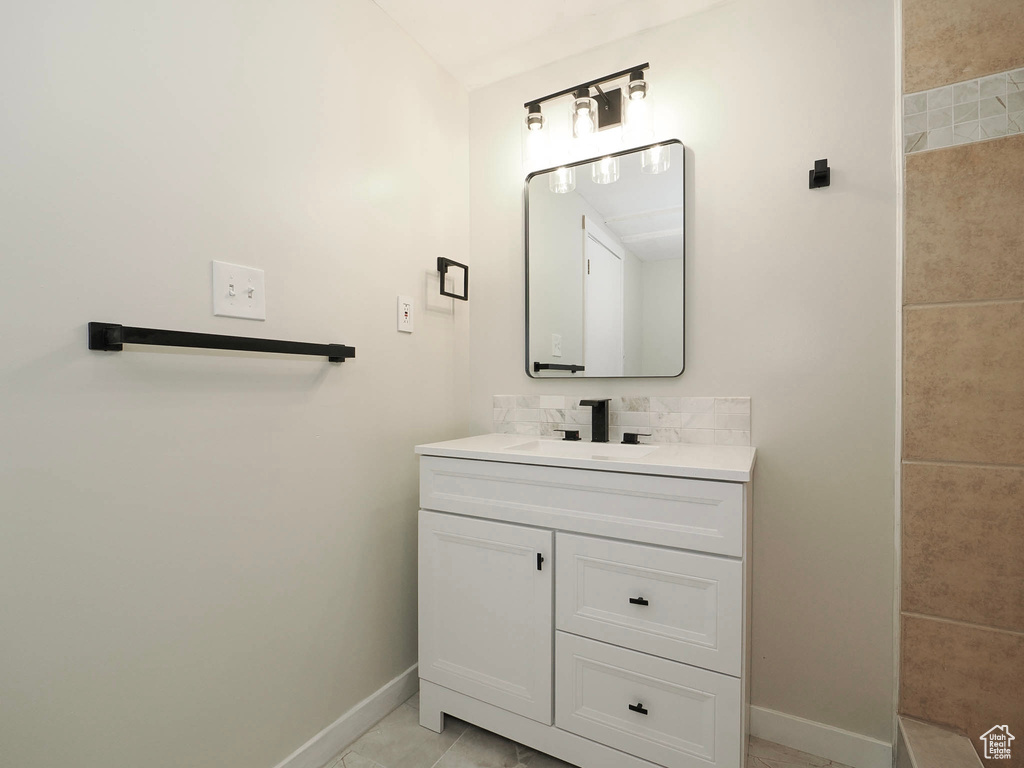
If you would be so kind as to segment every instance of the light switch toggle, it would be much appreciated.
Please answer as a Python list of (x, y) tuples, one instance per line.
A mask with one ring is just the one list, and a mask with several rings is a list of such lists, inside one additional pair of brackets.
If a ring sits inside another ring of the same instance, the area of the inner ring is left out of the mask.
[(266, 320), (266, 296), (264, 271), (260, 269), (218, 261), (212, 261), (213, 305), (214, 315), (261, 320)]

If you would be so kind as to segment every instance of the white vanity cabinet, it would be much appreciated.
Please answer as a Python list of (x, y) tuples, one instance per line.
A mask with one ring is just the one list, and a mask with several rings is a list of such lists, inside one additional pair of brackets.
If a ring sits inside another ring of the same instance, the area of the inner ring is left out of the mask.
[(421, 725), (440, 732), (445, 712), (584, 768), (708, 768), (742, 768), (746, 757), (749, 661), (749, 530), (753, 448), (677, 446), (613, 460), (581, 445), (581, 457), (552, 457), (515, 454), (515, 436), (494, 435), (417, 447), (421, 455), (419, 533), (419, 660)]

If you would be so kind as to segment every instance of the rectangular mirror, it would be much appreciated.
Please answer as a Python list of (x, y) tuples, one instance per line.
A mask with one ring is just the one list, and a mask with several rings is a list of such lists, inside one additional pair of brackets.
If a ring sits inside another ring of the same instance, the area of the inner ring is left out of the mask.
[(526, 179), (526, 367), (530, 377), (673, 377), (684, 370), (684, 146), (675, 140), (531, 174)]

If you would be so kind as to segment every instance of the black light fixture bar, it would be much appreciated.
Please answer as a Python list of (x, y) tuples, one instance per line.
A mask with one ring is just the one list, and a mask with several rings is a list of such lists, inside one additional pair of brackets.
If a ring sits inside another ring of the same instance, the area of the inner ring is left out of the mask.
[(549, 95), (536, 99), (524, 103), (524, 107), (528, 108), (532, 105), (538, 105), (544, 102), (570, 94), (578, 90), (595, 86), (629, 75), (634, 72), (646, 70), (650, 68), (649, 63), (643, 63), (603, 77), (577, 85)]
[(543, 363), (535, 361), (533, 365), (534, 372), (539, 372), (543, 370), (556, 370), (569, 371), (574, 374), (585, 370), (585, 367), (581, 365), (569, 364), (565, 364)]
[(321, 344), (179, 331), (132, 327), (112, 323), (90, 322), (88, 326), (88, 348), (92, 350), (121, 351), (124, 344), (135, 344), (285, 354), (325, 356), (333, 363), (340, 363), (356, 356), (354, 347), (337, 344)]

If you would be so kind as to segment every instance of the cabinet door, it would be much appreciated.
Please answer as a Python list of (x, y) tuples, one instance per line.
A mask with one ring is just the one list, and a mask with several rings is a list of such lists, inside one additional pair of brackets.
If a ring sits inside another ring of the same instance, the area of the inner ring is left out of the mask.
[(419, 523), (419, 677), (548, 725), (552, 722), (552, 649), (553, 535), (551, 531), (421, 510)]

